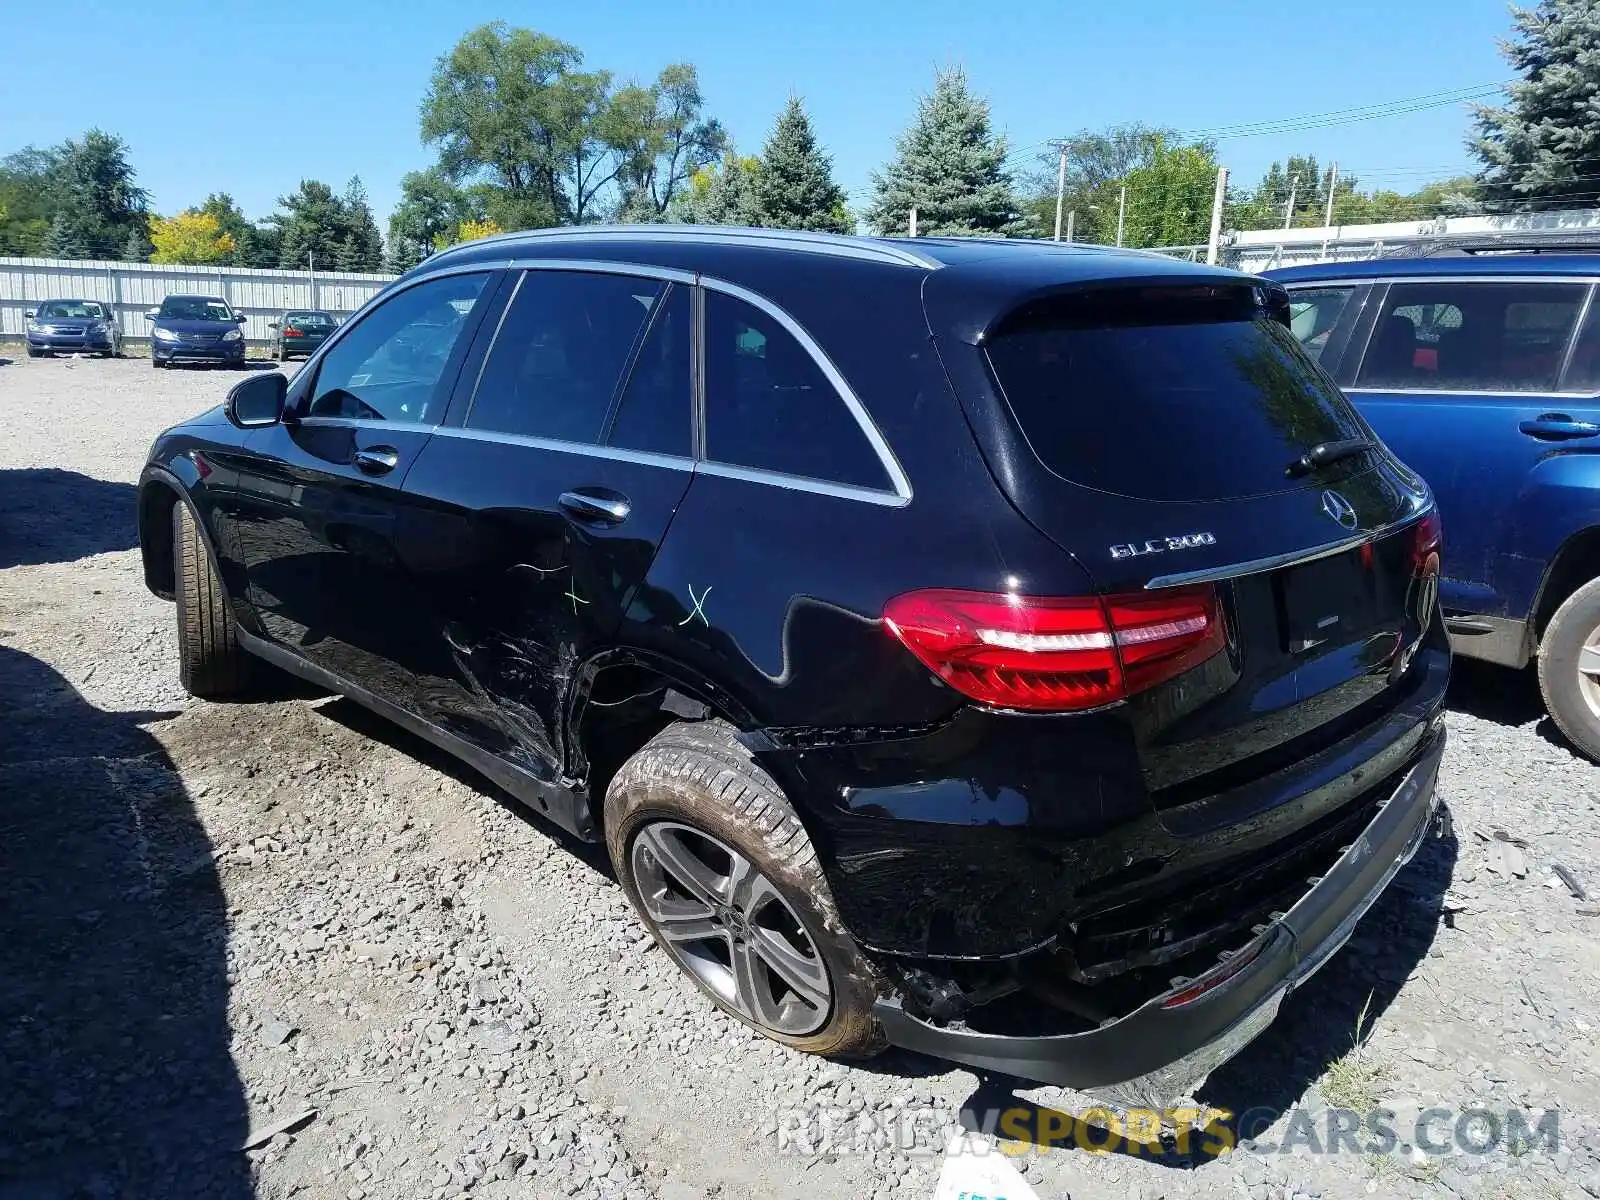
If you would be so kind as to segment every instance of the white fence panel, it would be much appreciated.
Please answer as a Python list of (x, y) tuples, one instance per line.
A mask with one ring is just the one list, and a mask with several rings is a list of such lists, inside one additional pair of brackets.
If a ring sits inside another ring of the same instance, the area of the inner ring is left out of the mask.
[(41, 301), (54, 298), (80, 298), (108, 303), (125, 337), (135, 341), (148, 340), (148, 324), (142, 315), (170, 294), (201, 294), (222, 297), (248, 319), (244, 327), (247, 340), (263, 343), (269, 336), (268, 322), (287, 308), (320, 308), (343, 318), (362, 306), (396, 277), (389, 275), (339, 272), (266, 270), (246, 268), (0, 257), (0, 338), (20, 340), (25, 333), (25, 312)]

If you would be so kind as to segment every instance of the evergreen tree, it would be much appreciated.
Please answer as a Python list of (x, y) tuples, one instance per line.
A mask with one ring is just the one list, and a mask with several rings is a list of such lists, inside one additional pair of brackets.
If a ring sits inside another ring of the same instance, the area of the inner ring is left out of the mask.
[(148, 262), (154, 248), (147, 233), (142, 229), (136, 228), (129, 233), (120, 252), (120, 260), (128, 262)]
[(296, 192), (279, 199), (280, 211), (268, 219), (277, 228), (279, 239), (278, 266), (284, 269), (303, 270), (311, 263), (323, 270), (335, 269), (347, 234), (344, 207), (340, 199), (327, 184), (316, 180), (303, 180)]
[(696, 172), (674, 203), (670, 216), (675, 221), (691, 224), (714, 225), (759, 226), (765, 224), (759, 198), (760, 159), (753, 157), (741, 157), (730, 151), (719, 168), (708, 166)]
[(799, 99), (792, 97), (763, 149), (756, 191), (765, 224), (775, 228), (814, 230), (843, 233), (853, 231), (854, 225), (845, 206), (845, 195), (833, 179), (831, 158), (819, 147), (811, 123)]
[(86, 259), (91, 257), (86, 241), (66, 213), (58, 211), (51, 221), (44, 245), (44, 252), (47, 257), (63, 259)]
[(1516, 31), (1512, 40), (1502, 44), (1502, 52), (1524, 78), (1510, 86), (1508, 107), (1479, 109), (1476, 119), (1478, 134), (1468, 146), (1485, 165), (1479, 179), (1483, 199), (1499, 207), (1549, 207), (1591, 202), (1600, 176), (1600, 7), (1591, 0), (1540, 0), (1532, 9), (1512, 8)]
[(881, 234), (898, 234), (907, 231), (910, 209), (917, 209), (919, 231), (931, 235), (976, 236), (1022, 236), (1032, 231), (1031, 222), (1024, 218), (1005, 163), (1006, 141), (991, 130), (988, 104), (971, 93), (963, 72), (955, 68), (938, 72), (932, 94), (920, 99), (915, 122), (898, 140), (896, 158), (882, 173), (874, 173), (875, 196), (865, 220)]
[(78, 141), (67, 141), (55, 152), (59, 157), (50, 183), (55, 215), (64, 225), (61, 243), (81, 250), (79, 257), (112, 258), (122, 250), (132, 230), (146, 231), (148, 222), (148, 194), (134, 183), (135, 174), (127, 159), (127, 145), (120, 139), (99, 130), (90, 130)]
[(341, 243), (335, 262), (339, 270), (357, 272), (376, 272), (382, 270), (384, 260), (383, 243), (363, 185), (358, 177), (351, 177), (341, 202), (343, 229)]

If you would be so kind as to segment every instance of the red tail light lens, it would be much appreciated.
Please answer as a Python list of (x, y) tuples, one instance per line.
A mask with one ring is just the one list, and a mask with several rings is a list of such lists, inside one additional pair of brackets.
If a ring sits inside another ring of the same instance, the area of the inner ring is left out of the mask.
[(306, 336), (304, 331), (292, 326), (286, 326), (283, 330), (283, 337), (301, 337)]
[(1432, 509), (1414, 526), (1411, 559), (1414, 574), (1421, 575), (1439, 572), (1442, 552), (1442, 524), (1437, 509)]
[(1103, 705), (1154, 686), (1185, 671), (1222, 650), (1226, 637), (1215, 590), (1209, 586), (1105, 597), (1046, 598), (940, 589), (919, 591), (896, 597), (885, 606), (885, 622), (892, 633), (931, 670), (962, 694), (995, 707), (1041, 711), (1074, 711)]

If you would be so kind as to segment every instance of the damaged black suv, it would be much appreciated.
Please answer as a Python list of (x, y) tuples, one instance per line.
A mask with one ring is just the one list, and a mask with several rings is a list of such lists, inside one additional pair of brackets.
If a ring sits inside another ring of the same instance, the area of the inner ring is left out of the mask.
[(332, 335), (292, 381), (273, 373), (239, 383), (222, 407), (162, 435), (142, 476), (138, 513), (147, 584), (176, 603), (183, 684), (204, 698), (241, 695), (261, 659), (349, 696), (454, 753), (578, 839), (605, 841), (621, 884), (658, 942), (719, 1006), (784, 1044), (821, 1054), (862, 1055), (890, 1042), (993, 1071), (1147, 1103), (1179, 1095), (1268, 1024), (1282, 998), (1326, 959), (1419, 843), (1432, 821), (1450, 651), (1437, 607), (1441, 531), (1427, 486), (1395, 459), (1293, 339), (1284, 291), (1260, 279), (1132, 252), (981, 240), (874, 240), (751, 230), (597, 227), (498, 236), (443, 251), (400, 279)]

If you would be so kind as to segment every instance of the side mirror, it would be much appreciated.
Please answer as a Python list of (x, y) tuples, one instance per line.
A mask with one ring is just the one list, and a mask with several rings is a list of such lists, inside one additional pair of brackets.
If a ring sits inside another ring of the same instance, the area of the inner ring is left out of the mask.
[(224, 406), (225, 414), (231, 422), (241, 429), (250, 429), (274, 425), (282, 419), (288, 387), (287, 377), (276, 371), (255, 375), (236, 384), (228, 393)]
[(242, 325), (246, 323), (248, 318), (242, 314), (236, 314), (234, 318), (236, 323)]
[(155, 320), (158, 314), (158, 310), (153, 308), (145, 311), (144, 315), (145, 319), (151, 321)]
[(281, 326), (277, 320), (267, 322), (267, 328), (275, 330)]
[(25, 310), (25, 318), (32, 319), (36, 317), (36, 310), (31, 308)]

